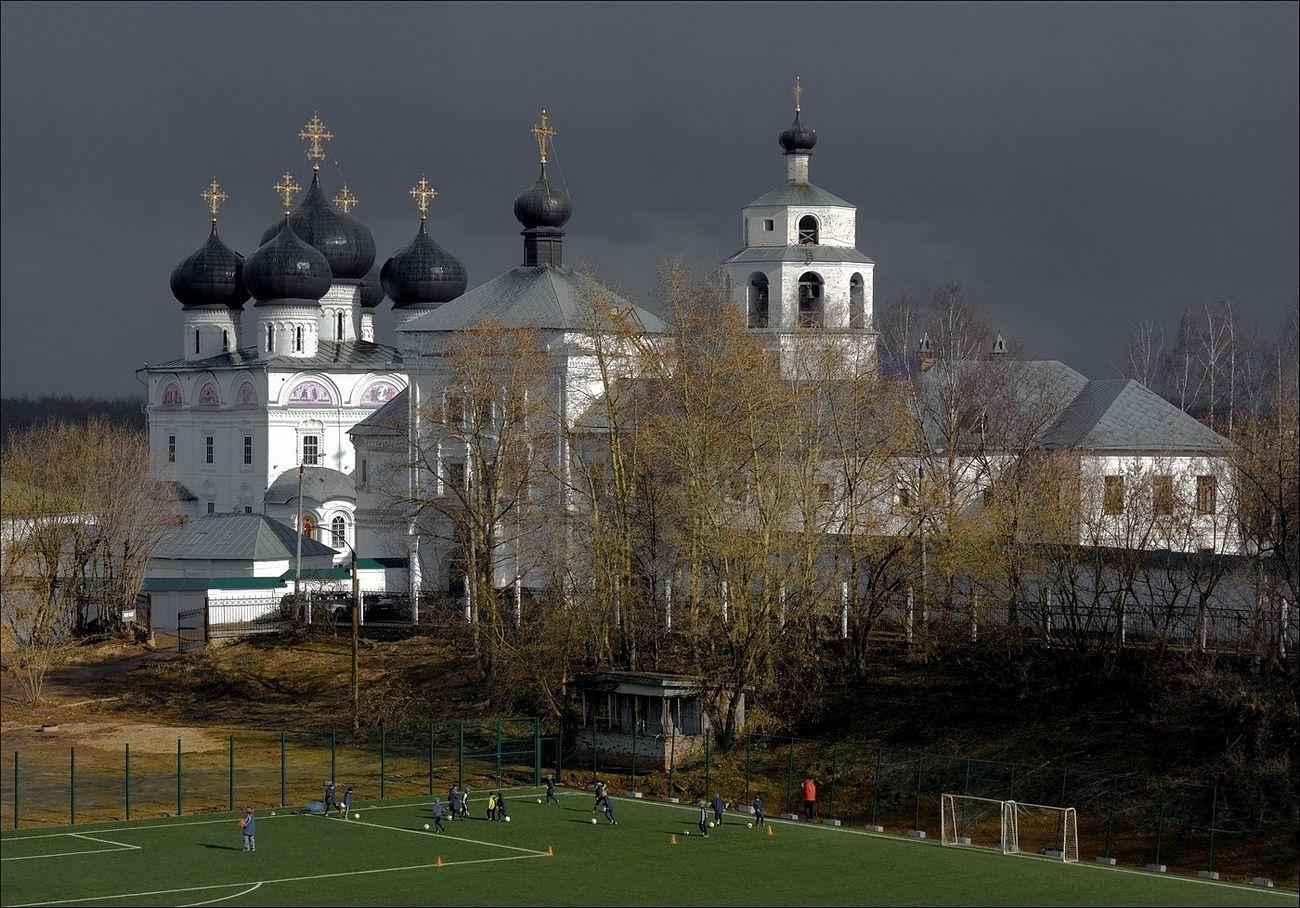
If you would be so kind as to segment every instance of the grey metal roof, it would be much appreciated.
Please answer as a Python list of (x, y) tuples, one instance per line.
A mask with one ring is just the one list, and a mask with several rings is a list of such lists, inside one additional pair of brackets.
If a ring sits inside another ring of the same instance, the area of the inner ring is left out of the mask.
[(806, 262), (810, 250), (814, 259), (809, 265), (821, 262), (875, 264), (874, 261), (854, 247), (846, 247), (821, 245), (778, 246), (757, 246), (744, 248), (725, 260), (723, 264), (736, 263)]
[(854, 208), (852, 204), (813, 184), (790, 180), (783, 185), (772, 190), (745, 206), (746, 208), (761, 206), (820, 206)]
[(533, 326), (541, 329), (582, 330), (587, 327), (588, 295), (594, 290), (604, 302), (629, 312), (647, 333), (665, 333), (669, 328), (659, 317), (596, 285), (585, 285), (590, 279), (568, 267), (549, 265), (520, 266), (470, 290), (456, 299), (399, 327), (398, 331), (450, 331), (470, 327), (487, 318), (512, 327)]
[[(154, 550), (153, 558), (266, 561), (295, 558), (299, 536), (290, 526), (260, 514), (232, 514), (206, 515), (196, 518), (164, 536)], [(334, 550), (319, 542), (305, 537), (301, 540), (303, 557), (334, 556)]]
[(1073, 400), (1042, 440), (1047, 447), (1071, 447), (1097, 451), (1167, 453), (1202, 453), (1228, 451), (1234, 446), (1230, 441), (1137, 382), (1130, 379), (1090, 381)]
[(349, 431), (350, 436), (377, 436), (400, 437), (406, 435), (408, 420), (409, 387), (401, 391), (381, 407), (353, 426)]
[[(302, 486), (303, 498), (322, 502), (341, 499), (355, 500), (355, 484), (352, 476), (331, 468), (317, 467), (303, 468)], [(269, 503), (287, 503), (298, 498), (298, 468), (294, 467), (280, 474), (266, 491), (265, 500)]]
[(367, 341), (319, 341), (317, 355), (310, 357), (275, 356), (265, 359), (259, 359), (257, 348), (250, 347), (198, 360), (179, 359), (145, 366), (141, 371), (195, 372), (229, 368), (264, 368), (268, 371), (279, 369), (325, 369), (336, 371), (396, 370), (402, 368), (402, 358), (396, 348)]

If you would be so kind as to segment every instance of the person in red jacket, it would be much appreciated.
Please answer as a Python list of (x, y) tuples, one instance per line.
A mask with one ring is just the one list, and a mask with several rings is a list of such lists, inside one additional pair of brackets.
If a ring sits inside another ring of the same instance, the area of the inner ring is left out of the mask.
[(812, 822), (815, 807), (817, 791), (816, 782), (811, 778), (806, 778), (802, 784), (803, 791), (805, 819)]

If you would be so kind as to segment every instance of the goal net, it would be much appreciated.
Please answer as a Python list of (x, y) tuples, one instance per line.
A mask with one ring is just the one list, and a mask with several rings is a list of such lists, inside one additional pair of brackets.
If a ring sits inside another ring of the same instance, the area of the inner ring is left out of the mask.
[(1038, 854), (1065, 861), (1078, 861), (1077, 815), (1074, 808), (1053, 807), (954, 794), (942, 794), (941, 802), (942, 844), (959, 845), (1012, 853)]

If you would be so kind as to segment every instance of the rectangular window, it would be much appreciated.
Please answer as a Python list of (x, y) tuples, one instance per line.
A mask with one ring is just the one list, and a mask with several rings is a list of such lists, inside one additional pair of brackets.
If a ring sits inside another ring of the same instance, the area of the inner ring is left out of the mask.
[(446, 415), (445, 420), (448, 427), (458, 429), (465, 429), (465, 403), (464, 398), (458, 395), (446, 395)]
[(821, 483), (818, 487), (818, 498), (819, 502), (825, 504), (831, 502), (831, 485), (828, 483)]
[(177, 444), (175, 435), (168, 435), (168, 452), (167, 459), (169, 463), (176, 463), (176, 458)]
[(1124, 507), (1124, 476), (1104, 476), (1104, 488), (1103, 511), (1106, 515), (1119, 515), (1123, 513)]
[(253, 514), (253, 509), (251, 505), (245, 505), (242, 511), (246, 514)]
[(1217, 509), (1217, 476), (1197, 476), (1197, 511), (1201, 514), (1214, 514)]
[(1174, 508), (1174, 495), (1173, 476), (1155, 476), (1153, 480), (1153, 511), (1156, 516), (1169, 516), (1173, 514)]
[(253, 437), (250, 435), (243, 435), (243, 463), (250, 466), (253, 462)]
[(368, 480), (368, 459), (361, 459), (361, 485), (365, 486)]
[(774, 219), (763, 219), (763, 227), (764, 231), (774, 231), (775, 226)]
[(486, 430), (491, 430), (494, 425), (493, 417), (494, 415), (493, 400), (485, 398), (476, 401), (477, 418), (479, 427)]
[(452, 462), (446, 463), (446, 483), (449, 490), (464, 490), (466, 486), (466, 469), (464, 463)]
[(210, 500), (206, 502), (206, 514), (215, 514), (215, 502)]
[(302, 455), (302, 465), (318, 465), (320, 457), (319, 441), (319, 437), (314, 435), (305, 435), (303, 438)]
[(214, 464), (214, 436), (209, 435), (205, 437), (205, 464)]
[(911, 507), (912, 501), (911, 490), (907, 485), (900, 483), (897, 488), (897, 504), (900, 509)]

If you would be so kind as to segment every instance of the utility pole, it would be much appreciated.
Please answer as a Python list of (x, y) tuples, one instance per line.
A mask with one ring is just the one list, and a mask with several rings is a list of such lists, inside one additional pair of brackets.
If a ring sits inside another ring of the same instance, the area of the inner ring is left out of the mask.
[(351, 656), (352, 682), (352, 715), (354, 732), (359, 730), (359, 672), (358, 668), (359, 626), (361, 603), (359, 592), (359, 579), (357, 569), (357, 556), (354, 546), (346, 541), (351, 552), (352, 627)]

